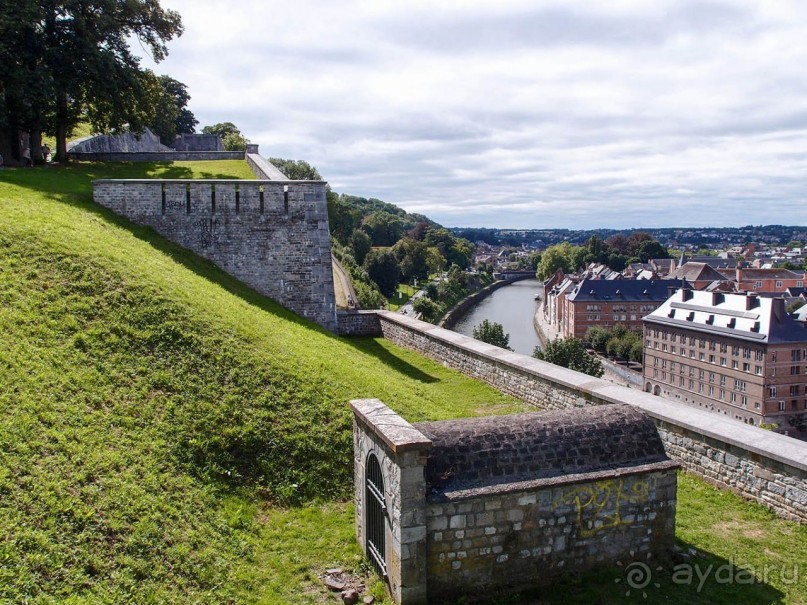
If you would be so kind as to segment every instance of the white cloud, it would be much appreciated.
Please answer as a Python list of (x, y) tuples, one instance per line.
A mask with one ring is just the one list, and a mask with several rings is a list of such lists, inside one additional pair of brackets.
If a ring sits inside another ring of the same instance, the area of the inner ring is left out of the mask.
[(203, 125), (230, 119), (267, 155), (309, 160), (339, 192), (384, 199), (449, 225), (580, 227), (802, 223), (807, 219), (803, 181), (807, 160), (807, 85), (802, 72), (807, 60), (807, 4), (797, 1), (682, 2), (670, 0), (593, 3), (583, 0), (488, 2), (281, 2), (186, 0), (163, 0), (163, 5), (181, 12), (186, 34), (169, 45), (170, 57), (155, 69), (187, 83), (193, 96), (190, 106)]

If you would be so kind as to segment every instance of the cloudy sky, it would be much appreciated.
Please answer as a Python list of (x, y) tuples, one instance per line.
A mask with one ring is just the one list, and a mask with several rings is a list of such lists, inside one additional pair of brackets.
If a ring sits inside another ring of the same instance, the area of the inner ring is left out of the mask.
[(187, 84), (193, 97), (190, 106), (202, 125), (234, 121), (264, 155), (308, 160), (338, 192), (383, 199), (447, 225), (552, 228), (807, 224), (807, 1), (791, 0), (705, 2), (626, 0), (400, 1), (161, 0), (182, 15), (186, 33), (169, 45), (169, 58), (154, 68)]

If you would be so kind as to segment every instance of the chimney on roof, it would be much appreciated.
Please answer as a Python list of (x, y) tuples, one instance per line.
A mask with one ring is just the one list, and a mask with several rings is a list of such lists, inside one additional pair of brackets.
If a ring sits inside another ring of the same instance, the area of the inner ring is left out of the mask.
[(681, 290), (681, 298), (682, 302), (685, 302), (692, 299), (693, 295), (693, 293), (691, 289), (687, 287), (682, 287)]
[(738, 262), (736, 267), (735, 274), (735, 281), (737, 282), (738, 286), (741, 284), (742, 278), (742, 262)]
[(748, 292), (746, 296), (746, 310), (749, 310), (755, 308), (759, 305), (759, 302), (757, 294), (753, 292)]
[(712, 306), (715, 306), (723, 302), (724, 302), (724, 297), (722, 293), (718, 292), (712, 292)]
[(785, 299), (777, 297), (772, 299), (772, 310), (773, 316), (777, 323), (782, 323), (786, 312), (785, 307)]

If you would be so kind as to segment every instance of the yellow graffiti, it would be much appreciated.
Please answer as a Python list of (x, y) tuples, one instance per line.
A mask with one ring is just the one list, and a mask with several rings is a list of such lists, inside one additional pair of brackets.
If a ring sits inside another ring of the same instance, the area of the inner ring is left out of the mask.
[[(598, 532), (630, 523), (622, 520), (621, 509), (623, 504), (638, 504), (646, 501), (649, 494), (649, 487), (643, 480), (635, 483), (626, 491), (623, 479), (610, 479), (577, 486), (557, 500), (554, 504), (574, 504), (576, 509), (577, 521), (581, 537), (590, 537)], [(583, 520), (584, 514), (590, 520), (585, 526)]]

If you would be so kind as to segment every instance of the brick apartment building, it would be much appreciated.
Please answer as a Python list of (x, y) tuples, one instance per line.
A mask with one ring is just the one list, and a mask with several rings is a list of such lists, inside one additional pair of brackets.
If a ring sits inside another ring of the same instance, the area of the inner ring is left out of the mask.
[(693, 406), (707, 409), (753, 425), (767, 423), (776, 425), (781, 432), (794, 432), (787, 420), (807, 411), (807, 324), (797, 321), (786, 312), (784, 298), (763, 298), (753, 294), (729, 294), (681, 289), (644, 319), (644, 382), (646, 391), (676, 399)]
[(804, 271), (796, 271), (780, 268), (762, 269), (743, 267), (739, 266), (735, 269), (717, 269), (725, 278), (734, 281), (738, 291), (752, 292), (783, 293), (789, 288), (803, 288), (807, 282)]
[(681, 280), (583, 280), (578, 284), (565, 296), (559, 297), (558, 304), (563, 307), (558, 316), (559, 332), (565, 337), (574, 337), (582, 339), (589, 327), (597, 326), (609, 328), (621, 323), (631, 330), (642, 331), (642, 317), (654, 310), (671, 296), (674, 291), (689, 284)]

